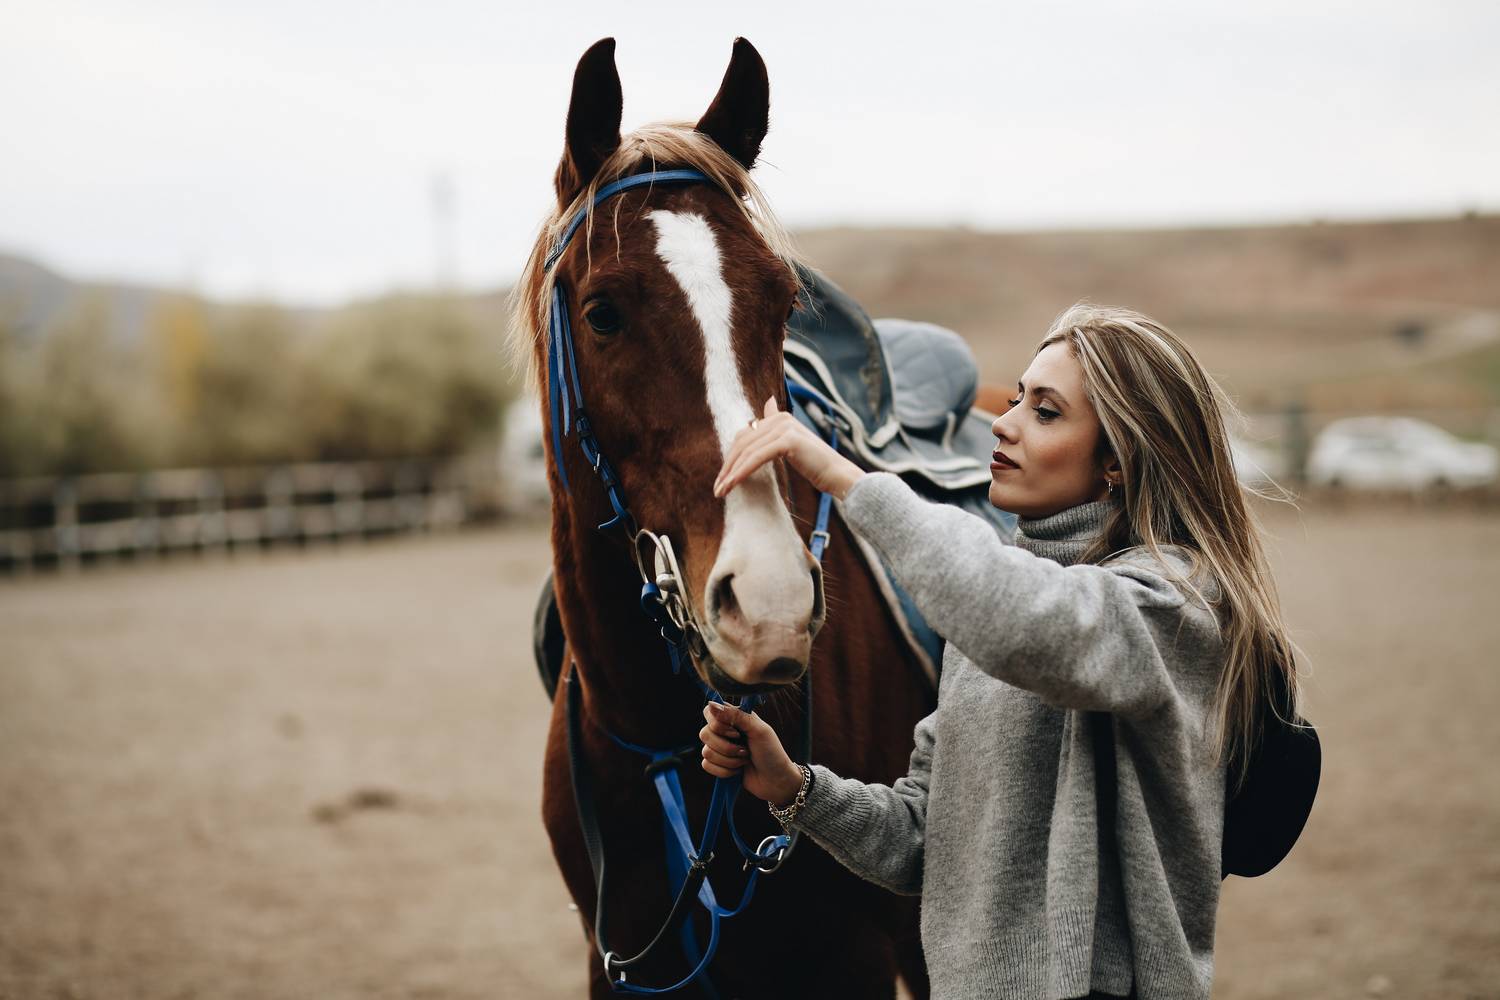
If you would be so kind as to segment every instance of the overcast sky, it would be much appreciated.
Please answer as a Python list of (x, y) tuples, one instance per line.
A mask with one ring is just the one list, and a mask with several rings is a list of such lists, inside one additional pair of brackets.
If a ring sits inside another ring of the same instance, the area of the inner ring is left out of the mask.
[(575, 60), (599, 36), (617, 36), (627, 128), (651, 119), (698, 117), (716, 90), (736, 35), (748, 36), (766, 59), (772, 84), (772, 126), (757, 173), (775, 208), (790, 224), (963, 224), (1000, 229), (1366, 217), (1500, 210), (1500, 2), (1340, 2), (922, 3), (684, 3), (308, 0), (0, 3), (0, 248), (29, 254), (72, 275), (194, 285), (211, 294), (329, 303), (390, 287), (430, 284), (441, 263), (433, 213), (435, 177), (452, 188), (454, 272), (465, 287), (492, 287), (516, 274), (548, 204)]

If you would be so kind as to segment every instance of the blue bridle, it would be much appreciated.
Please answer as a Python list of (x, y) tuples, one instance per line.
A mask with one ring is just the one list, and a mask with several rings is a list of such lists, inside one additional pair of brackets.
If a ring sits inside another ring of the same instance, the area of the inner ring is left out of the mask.
[[(653, 995), (676, 990), (696, 981), (709, 995), (717, 995), (704, 973), (718, 946), (720, 920), (740, 914), (750, 903), (759, 875), (776, 871), (797, 845), (797, 833), (768, 836), (753, 850), (736, 829), (733, 810), (741, 788), (741, 778), (715, 779), (703, 832), (695, 845), (689, 830), (686, 807), (676, 766), (696, 745), (664, 749), (636, 745), (605, 731), (618, 746), (652, 759), (647, 768), (661, 803), (669, 875), (676, 897), (670, 914), (650, 946), (634, 958), (621, 960), (604, 942), (603, 853), (592, 805), (592, 780), (578, 746), (579, 686), (572, 670), (567, 679), (569, 742), (575, 796), (596, 880), (595, 945), (603, 959), (606, 977), (616, 991)], [(682, 654), (693, 636), (680, 611), (674, 616), (669, 599), (640, 562), (639, 540), (646, 535), (676, 568), (669, 541), (638, 528), (614, 469), (603, 454), (584, 407), (565, 292), (560, 281), (554, 280), (549, 316), (547, 363), (553, 452), (563, 490), (569, 491), (562, 441), (575, 431), (582, 454), (605, 488), (614, 516), (597, 527), (602, 531), (619, 526), (629, 535), (643, 580), (640, 604), (665, 641), (674, 674), (680, 673)], [(662, 184), (713, 183), (707, 175), (693, 169), (653, 171), (624, 178), (601, 187), (590, 204), (576, 213), (544, 260), (544, 273), (556, 264), (593, 209), (609, 198), (634, 188)], [(627, 983), (624, 968), (642, 960), (678, 920), (681, 945), (693, 971), (667, 988)], [(726, 817), (734, 843), (751, 872), (738, 904), (729, 910), (718, 903), (705, 872)], [(708, 947), (700, 953), (691, 920), (684, 920), (684, 906), (694, 894), (710, 916)], [(820, 562), (827, 544), (832, 497), (823, 493), (809, 547)], [(830, 414), (833, 408), (816, 393), (788, 382), (789, 401), (794, 412), (807, 423), (803, 406), (811, 402)], [(810, 747), (811, 683), (803, 683), (805, 740)], [(708, 700), (722, 702), (720, 695), (692, 674)], [(742, 698), (739, 708), (750, 712), (761, 700), (753, 695)], [(837, 431), (829, 420), (829, 444), (837, 446)]]
[[(586, 459), (605, 485), (615, 516), (600, 526), (602, 531), (618, 524), (630, 529), (632, 520), (612, 468), (601, 452), (584, 409), (565, 295), (560, 282), (554, 281), (549, 317), (548, 372), (554, 455), (564, 490), (569, 488), (561, 441), (576, 424), (580, 445)], [(651, 172), (622, 178), (600, 188), (590, 204), (576, 213), (544, 261), (544, 273), (555, 265), (593, 209), (613, 196), (635, 188), (660, 184), (712, 183), (708, 176), (696, 170), (679, 169)]]

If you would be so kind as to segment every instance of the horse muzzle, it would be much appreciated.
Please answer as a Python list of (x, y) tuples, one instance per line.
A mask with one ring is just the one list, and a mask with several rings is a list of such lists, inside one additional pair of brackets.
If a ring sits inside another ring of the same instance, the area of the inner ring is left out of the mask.
[(810, 659), (812, 642), (827, 616), (821, 568), (808, 554), (795, 573), (737, 573), (727, 569), (714, 575), (706, 591), (703, 640), (712, 664), (709, 680), (717, 688), (726, 683), (733, 693), (740, 694), (792, 684), (804, 676)]

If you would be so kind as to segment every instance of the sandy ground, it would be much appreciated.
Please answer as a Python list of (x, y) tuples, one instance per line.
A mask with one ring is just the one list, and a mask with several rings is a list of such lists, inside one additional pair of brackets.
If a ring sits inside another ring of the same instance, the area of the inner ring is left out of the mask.
[[(315, 551), (96, 569), (79, 575), (0, 582), (0, 998), (580, 997), (584, 946), (538, 822), (539, 758), (547, 707), (528, 654), (529, 612), (548, 553), (538, 525)], [(1305, 839), (1279, 871), (1257, 881), (1230, 880), (1220, 912), (1216, 997), (1500, 997), (1500, 614), (1500, 519), (1491, 511), (1324, 507), (1272, 514), (1278, 572), (1290, 618), (1315, 667), (1309, 707), (1328, 748), (1323, 790)]]

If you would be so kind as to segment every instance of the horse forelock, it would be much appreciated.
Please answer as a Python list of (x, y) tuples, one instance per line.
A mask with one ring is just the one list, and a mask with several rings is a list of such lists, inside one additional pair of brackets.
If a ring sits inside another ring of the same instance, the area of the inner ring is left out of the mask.
[(548, 254), (562, 236), (570, 220), (582, 209), (587, 209), (586, 220), (575, 239), (586, 256), (586, 267), (592, 267), (592, 240), (599, 212), (606, 212), (615, 234), (616, 256), (620, 255), (619, 212), (623, 203), (619, 196), (595, 207), (594, 200), (600, 189), (620, 178), (652, 170), (687, 168), (703, 172), (714, 186), (732, 195), (739, 212), (772, 255), (795, 275), (802, 258), (745, 167), (689, 123), (659, 123), (646, 125), (623, 138), (618, 149), (604, 162), (595, 177), (567, 205), (548, 213), (523, 271), (513, 291), (511, 305), (510, 344), (512, 365), (523, 371), (544, 397), (546, 388), (541, 383), (550, 303), (560, 264), (549, 271), (543, 267)]

